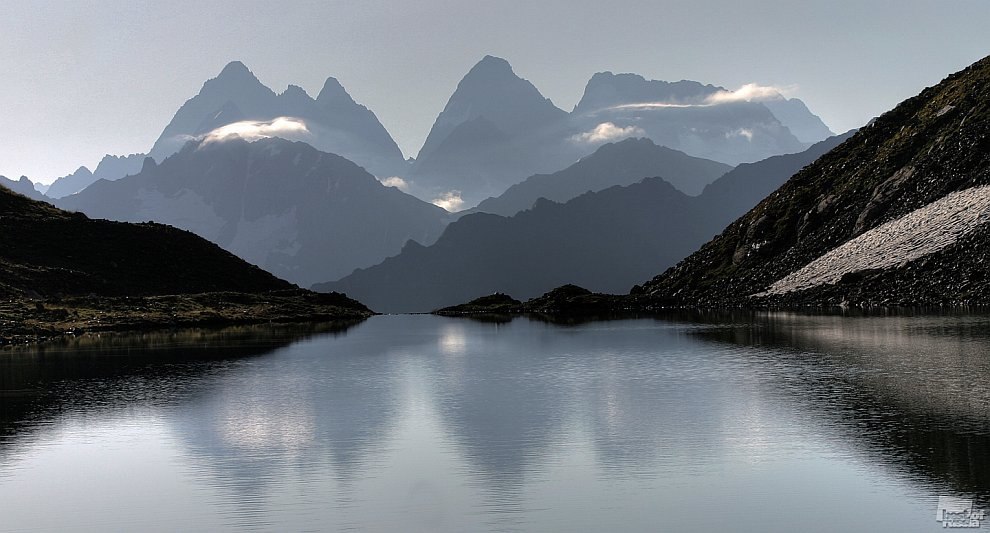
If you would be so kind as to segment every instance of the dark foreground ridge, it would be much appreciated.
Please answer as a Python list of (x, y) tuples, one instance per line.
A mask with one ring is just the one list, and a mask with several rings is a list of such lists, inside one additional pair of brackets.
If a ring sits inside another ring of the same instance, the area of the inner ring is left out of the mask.
[(66, 212), (0, 187), (0, 344), (31, 341), (68, 333), (165, 327), (362, 318), (372, 314), (364, 305), (339, 294), (320, 295), (294, 286), (242, 260), (191, 233), (160, 224), (131, 224), (88, 219), (85, 215)]

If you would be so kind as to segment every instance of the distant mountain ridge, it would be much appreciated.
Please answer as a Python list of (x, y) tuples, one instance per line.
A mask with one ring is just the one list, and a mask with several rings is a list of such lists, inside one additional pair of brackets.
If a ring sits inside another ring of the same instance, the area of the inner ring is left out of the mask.
[(686, 194), (693, 196), (700, 194), (705, 187), (733, 168), (728, 165), (687, 155), (681, 152), (657, 145), (647, 138), (632, 138), (613, 143), (605, 144), (592, 153), (565, 169), (552, 174), (538, 174), (512, 186), (500, 196), (484, 200), (478, 206), (462, 213), (482, 212), (510, 216), (532, 207), (540, 197), (557, 202), (565, 202), (586, 192), (595, 192), (617, 185), (631, 185), (646, 177), (663, 175), (664, 179)]
[[(664, 265), (672, 265), (717, 233), (720, 229), (765, 197), (795, 172), (841, 142), (845, 137), (832, 137), (799, 154), (780, 156), (749, 165), (742, 165), (718, 178), (698, 197), (689, 197), (660, 178), (648, 178), (633, 184), (586, 193), (561, 204), (540, 198), (531, 208), (507, 217), (483, 213), (469, 214), (450, 224), (434, 245), (425, 247), (411, 242), (400, 254), (370, 268), (360, 269), (338, 281), (314, 285), (315, 290), (344, 292), (383, 312), (425, 312), (500, 291), (525, 300), (563, 284), (572, 283), (602, 292), (625, 292)], [(604, 161), (616, 161), (616, 155), (654, 146), (646, 140), (621, 142), (597, 154)]]
[(34, 200), (45, 201), (46, 197), (35, 189), (33, 183), (27, 177), (23, 176), (17, 181), (12, 180), (3, 176), (0, 176), (0, 185), (12, 191)]
[(95, 171), (91, 171), (85, 166), (80, 167), (72, 174), (56, 179), (45, 191), (46, 196), (55, 199), (61, 198), (79, 192), (98, 180), (103, 179), (113, 181), (140, 171), (145, 155), (141, 154), (132, 154), (125, 156), (116, 156), (107, 154), (98, 164)]
[(190, 230), (245, 259), (295, 283), (306, 285), (335, 276), (344, 276), (356, 268), (372, 265), (395, 253), (410, 239), (430, 245), (440, 234), (449, 217), (445, 211), (381, 183), (357, 165), (337, 155), (320, 152), (308, 144), (273, 137), (250, 142), (235, 136), (221, 140), (193, 142), (158, 164), (148, 157), (140, 173), (115, 181), (100, 180), (80, 193), (61, 199), (58, 206), (93, 216), (123, 221), (157, 221)]

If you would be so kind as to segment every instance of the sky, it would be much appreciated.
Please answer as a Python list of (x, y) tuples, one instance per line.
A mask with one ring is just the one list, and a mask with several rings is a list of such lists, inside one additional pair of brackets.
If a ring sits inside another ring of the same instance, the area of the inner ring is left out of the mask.
[(280, 93), (291, 83), (316, 96), (328, 76), (336, 77), (355, 100), (374, 111), (407, 157), (416, 155), (437, 115), (463, 75), (487, 53), (502, 57), (560, 107), (569, 111), (578, 102), (588, 79), (598, 71), (635, 72), (648, 78), (672, 81), (690, 79), (734, 89), (749, 83), (786, 88), (789, 95), (800, 98), (837, 133), (853, 128), (990, 53), (990, 0), (873, 0), (771, 1), (558, 0), (276, 1), (0, 0), (0, 175), (49, 182), (86, 164), (92, 170), (103, 155), (146, 152), (183, 102), (194, 95), (231, 60), (243, 61), (263, 83)]

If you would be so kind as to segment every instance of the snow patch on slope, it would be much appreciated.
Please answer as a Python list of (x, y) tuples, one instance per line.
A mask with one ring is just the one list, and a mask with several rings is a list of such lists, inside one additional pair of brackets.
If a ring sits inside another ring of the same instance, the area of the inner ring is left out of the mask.
[(182, 189), (176, 195), (167, 196), (157, 190), (140, 189), (135, 197), (140, 207), (134, 212), (133, 221), (167, 221), (170, 225), (188, 230), (218, 244), (218, 235), (225, 222), (205, 200), (198, 194), (188, 189)]
[(248, 262), (270, 270), (277, 270), (286, 267), (286, 263), (292, 263), (288, 260), (295, 256), (301, 248), (298, 238), (298, 229), (299, 225), (295, 206), (282, 214), (269, 214), (254, 220), (239, 220), (234, 238), (226, 248)]
[(755, 296), (777, 295), (838, 282), (844, 274), (871, 269), (889, 269), (942, 250), (985, 223), (990, 222), (990, 186), (980, 186), (952, 193), (941, 199), (901, 217), (870, 230), (827, 253), (798, 270), (772, 284), (766, 291)]

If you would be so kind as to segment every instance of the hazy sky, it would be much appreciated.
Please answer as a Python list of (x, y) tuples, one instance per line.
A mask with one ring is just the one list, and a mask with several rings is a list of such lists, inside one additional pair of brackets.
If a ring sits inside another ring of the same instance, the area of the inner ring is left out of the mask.
[(289, 83), (299, 85), (315, 97), (327, 76), (335, 75), (354, 98), (374, 111), (407, 156), (414, 156), (459, 79), (485, 54), (501, 56), (559, 106), (569, 111), (578, 101), (588, 78), (597, 71), (635, 72), (656, 80), (692, 79), (733, 89), (750, 82), (790, 88), (836, 132), (858, 126), (909, 96), (990, 53), (990, 0), (893, 0), (753, 1), (571, 0), (261, 1), (0, 1), (0, 175), (48, 181), (85, 164), (92, 169), (104, 153), (122, 154), (147, 151), (179, 106), (232, 59), (242, 60), (264, 83), (280, 93)]

